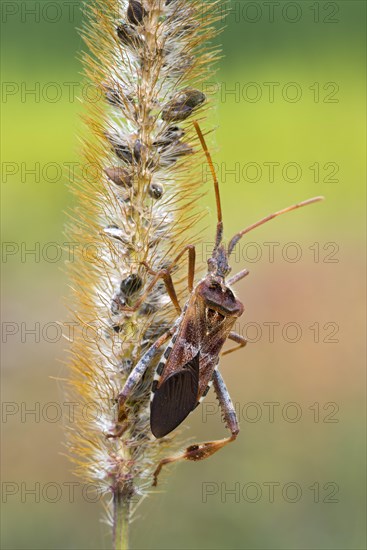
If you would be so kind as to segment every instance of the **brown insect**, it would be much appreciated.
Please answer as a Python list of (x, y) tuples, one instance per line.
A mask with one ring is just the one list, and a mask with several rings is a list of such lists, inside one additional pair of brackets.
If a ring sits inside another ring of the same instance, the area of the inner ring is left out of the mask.
[[(156, 370), (152, 387), (150, 420), (152, 433), (157, 438), (164, 437), (177, 427), (202, 401), (213, 383), (227, 427), (232, 434), (227, 438), (189, 446), (182, 454), (162, 460), (154, 473), (154, 486), (157, 482), (157, 477), (163, 465), (182, 459), (193, 460), (200, 460), (210, 456), (236, 438), (239, 432), (239, 426), (234, 407), (224, 381), (218, 369), (220, 355), (225, 355), (245, 346), (246, 340), (240, 335), (232, 331), (233, 326), (244, 310), (244, 306), (235, 296), (231, 288), (233, 284), (244, 278), (249, 273), (246, 268), (225, 281), (230, 271), (229, 258), (237, 242), (248, 232), (280, 215), (321, 200), (324, 197), (316, 197), (288, 207), (270, 215), (249, 226), (232, 237), (227, 247), (222, 243), (223, 227), (219, 186), (210, 154), (198, 124), (193, 122), (204, 151), (213, 177), (217, 210), (217, 225), (214, 249), (208, 261), (208, 273), (194, 288), (195, 260), (195, 248), (192, 244), (185, 247), (167, 269), (155, 272), (148, 265), (144, 264), (153, 278), (143, 295), (132, 308), (124, 308), (129, 311), (137, 310), (158, 280), (163, 279), (168, 293), (179, 315), (172, 328), (160, 337), (141, 358), (130, 374), (119, 396), (120, 411), (134, 388), (164, 345), (169, 340)], [(188, 253), (188, 288), (190, 295), (182, 311), (181, 310), (171, 276), (171, 271), (186, 252)], [(221, 353), (222, 348), (227, 339), (234, 341), (237, 345)]]

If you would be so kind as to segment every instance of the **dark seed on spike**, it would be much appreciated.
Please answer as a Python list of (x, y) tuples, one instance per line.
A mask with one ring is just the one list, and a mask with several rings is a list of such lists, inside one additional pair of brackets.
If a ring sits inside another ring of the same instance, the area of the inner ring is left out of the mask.
[(181, 142), (176, 142), (168, 149), (167, 147), (166, 151), (163, 151), (161, 155), (161, 166), (165, 166), (174, 164), (180, 158), (190, 154), (194, 151), (188, 144)]
[(114, 224), (105, 227), (103, 231), (107, 235), (112, 238), (118, 239), (122, 242), (126, 242), (125, 234), (123, 230), (121, 228)]
[(119, 325), (114, 325), (113, 328), (114, 332), (119, 333), (121, 332), (123, 327)]
[(101, 87), (109, 104), (115, 107), (119, 107), (128, 106), (128, 104), (135, 105), (134, 97), (131, 91), (125, 86), (120, 85), (116, 83), (109, 84), (105, 84)]
[(191, 154), (193, 151), (192, 147), (187, 144), (188, 143), (178, 142), (174, 147), (172, 150), (172, 156), (181, 157), (179, 156), (184, 156), (188, 154)]
[(182, 138), (185, 133), (185, 131), (181, 128), (178, 126), (169, 126), (166, 131), (165, 134), (165, 135), (173, 140), (177, 140), (181, 138)]
[(140, 2), (136, 0), (130, 0), (129, 5), (127, 11), (127, 17), (129, 22), (134, 25), (138, 25), (141, 24), (144, 18), (147, 14), (146, 10), (145, 10)]
[(177, 37), (184, 36), (185, 34), (193, 32), (194, 30), (200, 26), (199, 20), (194, 22), (191, 22), (184, 25), (182, 25), (176, 26), (167, 31), (167, 36), (170, 37)]
[(107, 100), (111, 105), (118, 106), (122, 106), (123, 102), (119, 93), (118, 90), (115, 90), (109, 87), (108, 86), (105, 90), (105, 95)]
[(184, 91), (182, 95), (184, 100), (184, 103), (192, 108), (194, 108), (198, 106), (204, 102), (206, 98), (205, 94), (198, 90), (194, 89), (188, 89)]
[(170, 104), (166, 106), (162, 112), (162, 119), (166, 121), (182, 121), (189, 117), (192, 113), (193, 109), (183, 104)]
[(168, 147), (173, 143), (178, 141), (181, 137), (182, 138), (185, 132), (178, 126), (169, 126), (157, 139), (153, 144), (155, 146), (164, 149)]
[(138, 139), (137, 139), (134, 145), (134, 151), (133, 149), (134, 159), (138, 162), (139, 162), (141, 158), (141, 154), (143, 149), (143, 146), (140, 140)]
[(160, 184), (156, 183), (151, 183), (153, 184), (150, 184), (148, 192), (151, 197), (155, 199), (159, 199), (162, 197), (163, 193), (163, 188)]
[(142, 315), (151, 315), (157, 311), (157, 309), (158, 309), (156, 304), (152, 303), (146, 301), (141, 307), (138, 312)]
[(125, 279), (121, 282), (120, 287), (121, 292), (126, 296), (129, 297), (136, 293), (142, 288), (143, 282), (140, 276), (136, 274), (131, 274)]
[(109, 179), (114, 183), (119, 186), (131, 188), (133, 179), (131, 174), (125, 169), (121, 167), (112, 167), (104, 170)]
[(134, 27), (125, 23), (121, 23), (116, 29), (117, 35), (122, 44), (127, 45), (132, 45), (134, 42), (139, 44), (140, 38)]
[(162, 112), (162, 119), (169, 121), (178, 121), (185, 120), (193, 111), (196, 108), (204, 102), (206, 98), (205, 94), (195, 89), (188, 88), (176, 95), (165, 107)]
[(131, 151), (128, 145), (122, 144), (115, 144), (114, 147), (115, 152), (118, 157), (122, 160), (130, 164), (131, 164), (133, 160), (133, 156)]
[(173, 58), (167, 57), (166, 61), (162, 64), (167, 72), (168, 76), (173, 78), (183, 74), (186, 71), (193, 65), (195, 61), (195, 57), (187, 54), (182, 54), (178, 60)]
[(128, 359), (123, 359), (121, 363), (120, 372), (123, 374), (129, 374), (131, 371), (133, 366), (133, 362), (131, 359), (127, 358)]

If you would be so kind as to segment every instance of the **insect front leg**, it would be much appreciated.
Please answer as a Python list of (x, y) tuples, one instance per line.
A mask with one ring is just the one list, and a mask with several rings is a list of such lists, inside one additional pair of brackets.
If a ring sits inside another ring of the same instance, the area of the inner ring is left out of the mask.
[(193, 289), (195, 270), (196, 251), (194, 245), (187, 245), (183, 251), (182, 253), (184, 253), (187, 249), (188, 251), (188, 289), (190, 293), (194, 290)]
[(243, 347), (247, 344), (247, 340), (242, 336), (235, 332), (230, 332), (228, 336), (228, 338), (235, 342), (239, 344), (238, 346), (235, 346), (225, 351), (221, 354), (222, 356), (233, 352)]
[(168, 269), (161, 270), (157, 272), (150, 269), (148, 265), (144, 262), (141, 263), (144, 265), (149, 273), (153, 275), (153, 279), (152, 280), (143, 294), (136, 302), (134, 306), (125, 306), (122, 311), (134, 312), (138, 310), (149, 294), (158, 281), (159, 279), (163, 279), (168, 293), (175, 307), (179, 314), (181, 313), (181, 309), (179, 304), (172, 280)]
[(224, 439), (201, 443), (192, 445), (187, 448), (184, 453), (177, 456), (164, 459), (159, 463), (154, 473), (153, 486), (157, 486), (158, 477), (163, 466), (181, 460), (187, 460), (198, 461), (209, 457), (229, 443), (235, 440), (239, 432), (239, 426), (235, 410), (227, 388), (219, 371), (215, 370), (213, 376), (214, 389), (217, 395), (227, 428), (231, 431), (231, 436)]
[(142, 264), (153, 277), (152, 280), (143, 294), (137, 301), (134, 306), (126, 306), (121, 310), (125, 311), (134, 312), (138, 310), (159, 279), (163, 279), (168, 294), (179, 315), (181, 314), (181, 308), (177, 296), (170, 272), (187, 250), (189, 255), (188, 286), (189, 291), (192, 293), (195, 268), (195, 245), (186, 245), (184, 248), (167, 268), (157, 272), (150, 268), (146, 262), (142, 262)]
[(170, 273), (175, 266), (184, 254), (188, 252), (189, 265), (188, 266), (188, 289), (190, 293), (193, 291), (193, 287), (195, 271), (195, 265), (196, 253), (194, 245), (186, 245), (183, 249), (172, 262), (169, 267), (158, 272), (153, 271), (145, 261), (143, 264), (149, 273), (154, 276), (155, 280), (160, 277), (162, 278), (165, 284), (167, 292), (178, 313), (181, 314), (181, 309)]

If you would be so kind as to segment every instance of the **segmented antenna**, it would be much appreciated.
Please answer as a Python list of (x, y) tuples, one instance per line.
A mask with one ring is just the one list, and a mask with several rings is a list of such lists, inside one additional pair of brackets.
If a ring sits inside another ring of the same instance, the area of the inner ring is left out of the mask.
[(238, 241), (247, 233), (269, 221), (281, 215), (299, 208), (305, 206), (312, 204), (319, 201), (324, 200), (324, 196), (319, 196), (312, 198), (290, 206), (283, 209), (279, 211), (269, 215), (256, 222), (233, 236), (229, 243), (228, 248), (228, 255), (230, 255)]
[(205, 154), (212, 175), (214, 186), (216, 200), (217, 212), (217, 218), (218, 222), (217, 225), (216, 240), (214, 250), (216, 250), (220, 244), (222, 240), (223, 232), (223, 227), (222, 214), (220, 194), (219, 185), (218, 181), (211, 156), (204, 137), (197, 121), (193, 121), (196, 131)]

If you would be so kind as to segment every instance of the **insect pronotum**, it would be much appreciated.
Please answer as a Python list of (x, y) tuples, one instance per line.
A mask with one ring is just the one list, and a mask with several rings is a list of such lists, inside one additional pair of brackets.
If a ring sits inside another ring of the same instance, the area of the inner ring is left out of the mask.
[[(210, 456), (236, 438), (239, 432), (239, 426), (234, 407), (225, 383), (218, 369), (220, 355), (225, 355), (245, 346), (246, 340), (240, 335), (232, 331), (233, 326), (244, 310), (244, 306), (234, 295), (231, 286), (248, 275), (249, 271), (245, 269), (225, 280), (230, 272), (229, 258), (238, 241), (247, 233), (276, 217), (301, 207), (320, 201), (324, 197), (315, 197), (293, 205), (265, 217), (234, 235), (227, 246), (222, 243), (223, 225), (219, 186), (212, 160), (203, 135), (196, 120), (194, 125), (209, 165), (213, 178), (217, 211), (217, 224), (214, 248), (211, 256), (208, 261), (208, 273), (194, 287), (195, 261), (195, 245), (188, 245), (180, 252), (167, 269), (155, 272), (144, 262), (147, 270), (153, 277), (146, 290), (133, 307), (125, 308), (126, 311), (136, 311), (159, 279), (163, 279), (169, 296), (178, 313), (178, 317), (171, 328), (156, 341), (141, 358), (132, 371), (118, 397), (121, 411), (134, 388), (159, 353), (161, 358), (155, 372), (151, 395), (150, 412), (151, 431), (156, 438), (164, 437), (177, 427), (202, 401), (213, 383), (227, 427), (231, 433), (229, 437), (222, 439), (189, 446), (182, 454), (164, 459), (159, 464), (154, 474), (153, 484), (157, 485), (157, 477), (163, 465), (183, 459), (192, 460), (201, 460)], [(188, 255), (188, 286), (189, 296), (183, 310), (180, 306), (171, 276), (171, 272), (186, 251)], [(223, 346), (227, 339), (233, 340), (237, 345), (221, 353)]]

